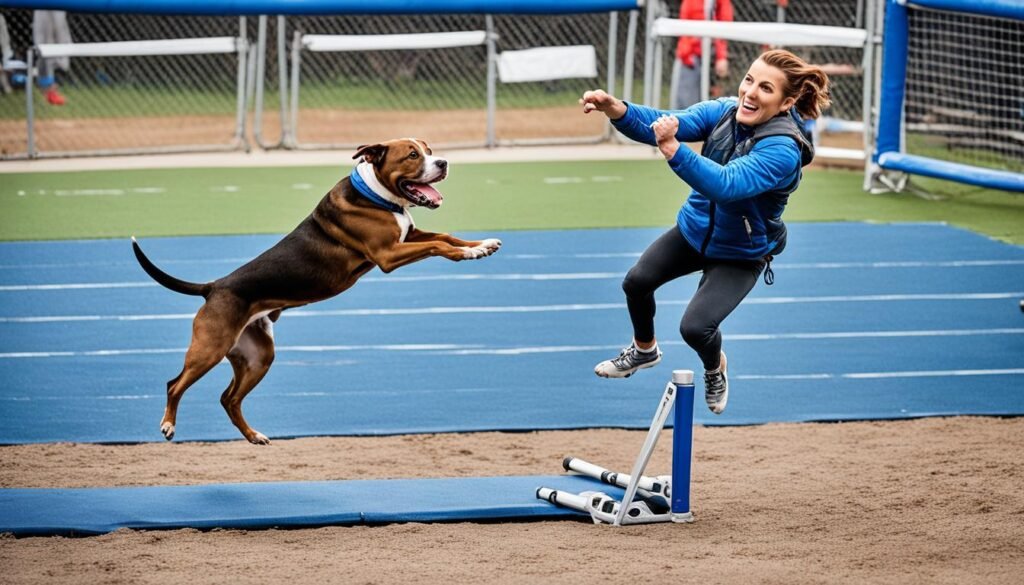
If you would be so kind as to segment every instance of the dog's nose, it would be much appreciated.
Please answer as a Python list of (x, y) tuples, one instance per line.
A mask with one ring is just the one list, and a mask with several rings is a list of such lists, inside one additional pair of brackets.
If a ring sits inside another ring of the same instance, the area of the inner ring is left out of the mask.
[(435, 163), (440, 170), (446, 170), (448, 163), (446, 160), (442, 159), (438, 159)]

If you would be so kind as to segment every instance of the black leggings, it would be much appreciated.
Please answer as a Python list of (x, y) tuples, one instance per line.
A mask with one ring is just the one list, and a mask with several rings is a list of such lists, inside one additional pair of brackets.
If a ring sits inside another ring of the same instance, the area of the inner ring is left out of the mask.
[(642, 343), (654, 340), (654, 319), (656, 308), (654, 291), (667, 282), (699, 270), (704, 270), (697, 290), (687, 307), (680, 324), (680, 332), (685, 342), (696, 351), (706, 370), (719, 367), (721, 344), (720, 323), (734, 310), (753, 288), (766, 263), (763, 259), (730, 261), (705, 258), (686, 241), (677, 227), (673, 227), (649, 246), (625, 277), (623, 286), (636, 340)]

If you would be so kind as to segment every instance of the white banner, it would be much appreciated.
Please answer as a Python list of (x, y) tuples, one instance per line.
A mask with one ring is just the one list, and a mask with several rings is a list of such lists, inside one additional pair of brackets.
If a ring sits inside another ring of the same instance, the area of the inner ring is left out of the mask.
[(572, 78), (594, 78), (598, 77), (596, 51), (593, 45), (581, 45), (577, 46), (545, 47), (514, 51), (505, 51), (500, 54), (498, 65), (499, 79), (505, 83), (542, 81)]

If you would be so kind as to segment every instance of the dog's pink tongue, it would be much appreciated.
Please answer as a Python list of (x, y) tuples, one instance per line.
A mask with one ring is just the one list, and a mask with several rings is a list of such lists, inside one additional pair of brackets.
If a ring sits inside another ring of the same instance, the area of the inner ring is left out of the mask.
[(436, 205), (440, 204), (443, 198), (440, 192), (430, 185), (428, 184), (415, 183), (410, 186), (420, 194), (428, 198), (433, 203)]

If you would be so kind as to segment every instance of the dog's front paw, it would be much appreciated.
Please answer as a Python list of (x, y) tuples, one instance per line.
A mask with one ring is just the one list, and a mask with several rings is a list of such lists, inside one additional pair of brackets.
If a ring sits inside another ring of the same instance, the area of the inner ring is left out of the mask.
[(462, 259), (466, 260), (470, 260), (479, 259), (484, 257), (488, 255), (488, 254), (485, 250), (478, 246), (474, 247), (461, 247), (460, 249), (462, 252)]
[(502, 244), (501, 240), (490, 238), (492, 239), (487, 239), (481, 242), (477, 247), (487, 250), (487, 255), (490, 255), (496, 252), (501, 248)]
[(500, 248), (502, 244), (500, 240), (494, 239), (487, 239), (472, 247), (463, 248), (465, 259), (478, 259), (492, 255)]
[(161, 425), (161, 432), (164, 436), (167, 441), (171, 441), (175, 434), (175, 425), (169, 422), (163, 422)]

